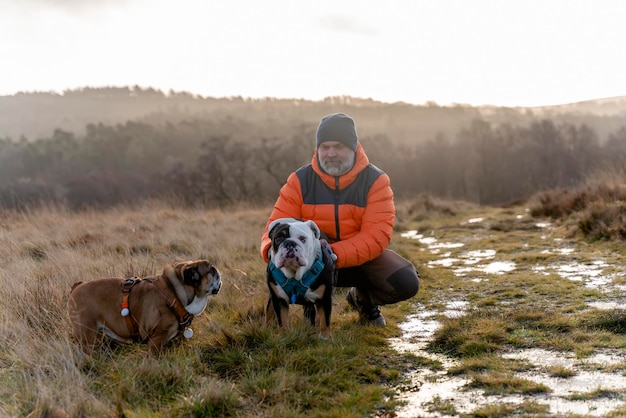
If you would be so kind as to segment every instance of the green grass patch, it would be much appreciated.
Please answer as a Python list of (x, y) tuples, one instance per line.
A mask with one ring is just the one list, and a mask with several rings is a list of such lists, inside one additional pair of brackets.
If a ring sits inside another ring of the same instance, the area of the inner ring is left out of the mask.
[(511, 374), (506, 374), (497, 373), (493, 374), (478, 374), (473, 376), (471, 381), (468, 386), (472, 388), (478, 388), (483, 390), (486, 395), (520, 394), (525, 395), (529, 395), (543, 393), (549, 393), (550, 389), (548, 386), (525, 379), (517, 377)]
[(579, 393), (575, 393), (567, 396), (566, 398), (570, 400), (582, 401), (586, 401), (596, 399), (601, 399), (605, 398), (614, 399), (624, 399), (624, 391), (619, 391), (599, 388), (589, 392)]
[[(339, 416), (347, 411), (359, 411), (364, 414), (372, 407), (384, 404), (385, 386), (400, 381), (402, 374), (394, 365), (399, 361), (399, 354), (388, 348), (383, 337), (378, 336), (367, 327), (354, 327), (345, 334), (336, 333), (334, 339), (322, 340), (303, 323), (297, 324), (288, 333), (277, 332), (276, 328), (249, 323), (239, 329), (237, 333), (225, 335), (221, 342), (201, 352), (200, 361), (210, 372), (235, 383), (248, 404), (258, 406), (266, 416), (280, 415), (285, 412), (296, 415), (306, 415), (313, 411), (326, 410), (329, 416)], [(327, 404), (329, 399), (333, 399), (332, 405)], [(287, 405), (289, 410), (282, 411)]]
[(557, 365), (553, 366), (550, 366), (546, 368), (547, 372), (548, 372), (549, 376), (559, 378), (568, 378), (572, 377), (576, 375), (576, 372), (570, 368), (569, 368), (562, 366)]
[(440, 414), (444, 416), (457, 416), (458, 414), (457, 410), (453, 403), (449, 400), (444, 400), (436, 394), (430, 402), (425, 403), (426, 410), (431, 413), (436, 413)]
[(470, 417), (481, 418), (491, 418), (528, 416), (548, 416), (550, 406), (530, 401), (526, 401), (519, 404), (503, 403), (491, 404), (479, 407), (466, 416)]

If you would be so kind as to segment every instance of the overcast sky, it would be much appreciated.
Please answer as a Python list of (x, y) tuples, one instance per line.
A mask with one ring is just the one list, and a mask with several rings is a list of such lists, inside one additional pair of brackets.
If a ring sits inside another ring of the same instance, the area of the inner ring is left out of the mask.
[(475, 105), (526, 106), (561, 104), (592, 99), (626, 95), (626, 1), (618, 0), (333, 0), (0, 0), (0, 95), (10, 95), (20, 91), (60, 91), (82, 87), (129, 86), (153, 87), (166, 93), (172, 90), (213, 97), (233, 96), (320, 99), (329, 96), (346, 95), (389, 102), (401, 101), (417, 104), (433, 101), (441, 105), (460, 103)]

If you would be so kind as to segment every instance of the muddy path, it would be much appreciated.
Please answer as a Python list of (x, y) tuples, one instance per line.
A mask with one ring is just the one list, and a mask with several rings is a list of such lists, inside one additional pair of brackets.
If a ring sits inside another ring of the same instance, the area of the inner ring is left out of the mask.
[[(427, 287), (439, 277), (447, 277), (450, 285), (438, 285), (436, 290), (416, 304), (414, 312), (400, 325), (403, 335), (390, 341), (396, 350), (417, 356), (419, 365), (408, 371), (406, 382), (395, 390), (404, 405), (396, 411), (398, 417), (495, 416), (623, 416), (626, 412), (626, 339), (623, 328), (626, 321), (626, 252), (618, 245), (588, 244), (576, 238), (565, 228), (532, 219), (523, 208), (496, 210), (450, 219), (440, 224), (424, 221), (401, 235), (405, 245), (411, 245), (422, 252), (426, 265), (421, 268), (425, 275), (423, 286)], [(488, 307), (491, 311), (501, 309), (505, 326), (510, 328), (504, 341), (495, 352), (478, 358), (434, 349), (437, 332), (441, 330), (442, 324)], [(525, 310), (545, 314), (549, 309), (558, 312), (560, 318), (583, 322), (590, 315), (611, 317), (613, 322), (612, 333), (598, 332), (577, 346), (577, 333), (582, 330), (574, 327), (560, 338), (567, 342), (560, 345), (549, 338), (527, 337), (521, 345), (517, 336), (527, 331), (516, 322), (505, 322), (512, 311), (517, 314)], [(524, 287), (530, 279), (547, 287), (546, 297)], [(505, 377), (498, 387), (478, 384), (496, 375)], [(489, 365), (473, 372), (468, 365), (473, 363), (499, 364), (497, 374)], [(519, 382), (529, 382), (536, 390), (519, 390)], [(518, 290), (529, 294), (509, 295), (519, 282)], [(491, 294), (489, 303), (485, 302), (487, 294)]]

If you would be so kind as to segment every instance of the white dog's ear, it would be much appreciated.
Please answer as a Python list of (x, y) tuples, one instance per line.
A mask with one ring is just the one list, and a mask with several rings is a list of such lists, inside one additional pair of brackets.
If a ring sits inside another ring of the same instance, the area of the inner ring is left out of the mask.
[(311, 220), (307, 220), (306, 223), (311, 229), (313, 232), (316, 239), (319, 239), (321, 235), (320, 229), (319, 228), (315, 222)]
[(268, 228), (268, 232), (272, 230), (275, 226), (282, 223), (289, 224), (294, 222), (298, 222), (298, 220), (294, 218), (278, 218), (271, 222)]
[(272, 240), (273, 238), (273, 234), (274, 228), (280, 224), (279, 220), (275, 220), (269, 225), (268, 230), (268, 235)]

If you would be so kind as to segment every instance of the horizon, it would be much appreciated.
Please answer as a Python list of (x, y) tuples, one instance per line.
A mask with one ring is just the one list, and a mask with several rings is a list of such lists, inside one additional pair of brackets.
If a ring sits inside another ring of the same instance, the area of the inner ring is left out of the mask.
[(105, 85), (101, 86), (84, 86), (64, 89), (63, 91), (56, 91), (48, 90), (20, 91), (10, 94), (0, 94), (0, 97), (12, 97), (20, 95), (28, 95), (47, 94), (59, 96), (64, 96), (66, 92), (77, 92), (89, 89), (97, 90), (102, 89), (126, 89), (133, 90), (138, 87), (144, 91), (152, 89), (161, 93), (166, 97), (170, 97), (177, 94), (188, 94), (194, 97), (202, 99), (227, 99), (240, 98), (243, 100), (276, 100), (299, 101), (322, 102), (329, 98), (344, 97), (356, 100), (369, 101), (390, 105), (398, 103), (414, 106), (427, 106), (432, 105), (440, 107), (492, 107), (515, 108), (531, 108), (554, 107), (573, 105), (591, 102), (602, 102), (626, 99), (626, 94), (607, 97), (590, 98), (573, 102), (561, 103), (533, 106), (503, 106), (487, 104), (485, 105), (474, 105), (467, 103), (458, 103), (456, 102), (445, 104), (438, 103), (434, 101), (428, 101), (424, 103), (412, 103), (400, 100), (394, 102), (379, 100), (369, 97), (360, 97), (348, 95), (343, 95), (329, 96), (319, 99), (310, 99), (299, 97), (278, 97), (274, 96), (254, 97), (248, 97), (239, 95), (223, 96), (202, 95), (190, 91), (176, 90), (165, 91), (155, 87), (147, 86), (130, 85), (126, 86), (116, 86)]

